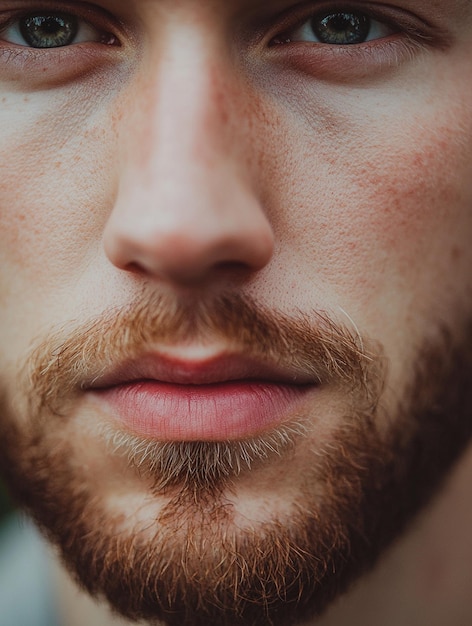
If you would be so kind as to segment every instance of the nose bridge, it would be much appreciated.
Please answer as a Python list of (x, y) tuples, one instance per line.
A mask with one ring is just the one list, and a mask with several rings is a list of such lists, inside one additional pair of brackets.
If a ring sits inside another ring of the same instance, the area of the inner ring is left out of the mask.
[(122, 269), (132, 266), (170, 281), (190, 281), (208, 276), (214, 267), (244, 266), (253, 270), (263, 267), (272, 255), (273, 245), (272, 230), (260, 205), (247, 164), (244, 148), (247, 133), (242, 132), (244, 116), (237, 72), (214, 41), (183, 29), (163, 45), (157, 54), (144, 58), (132, 92), (128, 93), (128, 105), (131, 112), (122, 123), (126, 130), (121, 136), (121, 167), (118, 197), (105, 231), (105, 249), (111, 261)]
[(135, 104), (139, 128), (137, 145), (139, 170), (150, 178), (148, 183), (159, 178), (169, 180), (178, 173), (178, 166), (190, 168), (187, 175), (192, 171), (215, 166), (220, 163), (222, 154), (228, 155), (228, 145), (233, 144), (229, 139), (231, 132), (231, 116), (228, 108), (235, 107), (235, 92), (232, 99), (228, 93), (229, 85), (223, 85), (227, 71), (221, 52), (216, 43), (210, 46), (208, 41), (203, 41), (191, 31), (186, 30), (168, 41), (163, 55), (158, 59), (151, 57), (146, 60), (145, 69), (146, 78), (142, 79), (140, 87), (141, 97)]

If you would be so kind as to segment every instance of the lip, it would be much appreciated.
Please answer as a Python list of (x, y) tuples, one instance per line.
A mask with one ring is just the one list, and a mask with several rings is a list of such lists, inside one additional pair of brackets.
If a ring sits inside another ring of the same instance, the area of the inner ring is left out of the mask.
[(274, 429), (282, 423), (298, 417), (307, 393), (317, 387), (317, 383), (298, 369), (236, 354), (222, 354), (200, 360), (177, 358), (168, 355), (152, 353), (119, 364), (90, 383), (85, 390), (88, 395), (108, 417), (119, 422), (135, 435), (162, 441), (218, 441), (247, 439)]

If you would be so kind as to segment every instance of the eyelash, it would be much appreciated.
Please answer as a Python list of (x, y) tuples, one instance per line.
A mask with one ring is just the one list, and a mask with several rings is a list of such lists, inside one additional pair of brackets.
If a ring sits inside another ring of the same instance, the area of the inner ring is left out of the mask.
[[(440, 34), (423, 19), (406, 10), (370, 2), (340, 2), (328, 0), (312, 0), (288, 8), (270, 19), (257, 38), (264, 50), (270, 59), (321, 78), (326, 77), (333, 81), (345, 79), (349, 72), (349, 79), (377, 74), (388, 66), (397, 66), (428, 46), (440, 45)], [(112, 63), (126, 58), (116, 53), (132, 35), (120, 21), (98, 6), (79, 1), (72, 4), (63, 3), (59, 10), (57, 3), (46, 0), (36, 8), (30, 5), (27, 10), (3, 11), (4, 18), (0, 18), (0, 58), (10, 66), (15, 66), (13, 73), (18, 78), (22, 73), (29, 72), (37, 75), (38, 63), (43, 64), (43, 77), (54, 81), (55, 67), (61, 66), (62, 79), (74, 78), (73, 70), (63, 69), (70, 64), (84, 72), (108, 60)], [(12, 27), (27, 16), (43, 13), (70, 15), (94, 30), (107, 35), (109, 41), (84, 41), (53, 48), (36, 48), (9, 42), (1, 38), (6, 30)], [(362, 15), (373, 22), (385, 25), (392, 32), (385, 36), (360, 43), (346, 44), (336, 44), (292, 39), (293, 35), (317, 16), (344, 12)], [(125, 44), (123, 54), (127, 55)]]
[[(61, 13), (51, 13), (49, 17), (61, 18), (67, 15), (67, 17), (73, 17), (73, 22), (76, 27), (75, 33), (71, 41), (66, 44), (54, 46), (39, 46), (35, 49), (42, 50), (49, 50), (60, 47), (66, 47), (83, 43), (102, 43), (106, 45), (116, 45), (116, 37), (97, 28), (82, 18)], [(0, 35), (6, 43), (28, 48), (34, 48), (35, 46), (27, 42), (22, 32), (22, 21), (31, 18), (37, 17), (41, 14), (36, 14), (27, 15), (12, 19), (0, 28)]]
[[(66, 2), (58, 8), (57, 3), (46, 2), (30, 7), (26, 10), (21, 10), (3, 11), (3, 15), (0, 20), (0, 37), (9, 29), (16, 27), (16, 34), (21, 36), (19, 23), (23, 20), (29, 17), (46, 16), (63, 16), (70, 17), (77, 21), (81, 30), (95, 31), (99, 36), (97, 39), (90, 40), (90, 42), (101, 43), (103, 39), (104, 45), (119, 45), (119, 40), (112, 32), (118, 24), (114, 24), (114, 18), (101, 8), (84, 2), (76, 2), (68, 7)], [(20, 47), (30, 48), (27, 43), (21, 44), (3, 39), (2, 41), (8, 44)], [(89, 42), (89, 40), (68, 44), (68, 46)], [(49, 50), (55, 48), (38, 48), (38, 50)], [(107, 38), (111, 38), (112, 44), (108, 43)]]
[(420, 18), (406, 10), (394, 8), (390, 5), (373, 4), (369, 2), (358, 3), (354, 2), (341, 2), (334, 0), (310, 0), (282, 13), (278, 19), (278, 33), (271, 35), (274, 39), (277, 35), (281, 37), (286, 33), (300, 27), (315, 17), (338, 13), (359, 14), (384, 25), (397, 32), (401, 32), (420, 37), (422, 29), (431, 30), (430, 26)]
[[(386, 26), (384, 22), (379, 21), (372, 18), (363, 12), (343, 7), (339, 9), (338, 8), (321, 10), (317, 10), (311, 13), (287, 29), (281, 34), (277, 36), (271, 41), (271, 45), (281, 45), (290, 43), (303, 42), (303, 37), (307, 38), (310, 34), (306, 33), (298, 39), (293, 35), (298, 31), (312, 29), (312, 35), (317, 36), (314, 32), (314, 24), (316, 19), (323, 20), (323, 18), (327, 18), (341, 15), (341, 14), (368, 18), (370, 27), (374, 23), (382, 26)], [(328, 44), (321, 41), (317, 41), (311, 40), (309, 43), (315, 44), (334, 45), (344, 45), (338, 43)], [(304, 40), (308, 43), (308, 39)], [(344, 44), (347, 45), (354, 45), (352, 44)]]
[[(291, 65), (296, 69), (313, 75), (322, 79), (345, 81), (349, 73), (349, 79), (366, 78), (373, 78), (388, 67), (397, 67), (431, 45), (441, 45), (440, 36), (426, 21), (403, 9), (398, 9), (391, 6), (368, 3), (345, 3), (315, 0), (298, 6), (295, 10), (286, 11), (279, 17), (277, 29), (271, 31), (265, 41), (268, 52), (274, 61)], [(345, 44), (326, 43), (294, 39), (293, 34), (305, 27), (316, 17), (340, 13), (354, 14), (365, 16), (372, 23), (380, 24), (391, 31), (387, 35), (359, 43)]]
[[(119, 21), (102, 8), (85, 2), (63, 3), (58, 9), (58, 3), (45, 0), (40, 3), (30, 2), (26, 8), (22, 5), (19, 10), (17, 1), (10, 3), (10, 10), (3, 9), (0, 13), (0, 61), (3, 67), (0, 76), (2, 80), (12, 81), (18, 85), (25, 81), (28, 87), (41, 86), (52, 86), (73, 80), (106, 66), (115, 65), (117, 61), (124, 59), (121, 51), (125, 30)], [(19, 24), (24, 18), (41, 15), (59, 15), (72, 17), (79, 22), (82, 33), (95, 33), (96, 36), (62, 46), (37, 48), (24, 44), (8, 41), (4, 38), (7, 31), (13, 29), (8, 37), (21, 36)]]

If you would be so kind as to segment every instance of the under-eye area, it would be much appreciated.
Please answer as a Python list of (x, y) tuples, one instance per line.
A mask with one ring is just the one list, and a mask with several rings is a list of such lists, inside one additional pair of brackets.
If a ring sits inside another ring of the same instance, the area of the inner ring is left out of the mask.
[[(19, 5), (13, 10), (0, 10), (0, 80), (14, 84), (16, 88), (27, 91), (66, 85), (74, 82), (78, 84), (86, 77), (103, 69), (111, 69), (131, 58), (124, 28), (115, 17), (97, 6), (92, 7), (79, 2), (74, 5), (64, 3), (64, 10), (57, 10), (57, 5), (32, 11), (26, 11), (24, 5)], [(114, 75), (109, 73), (110, 79)]]
[(374, 3), (355, 4), (350, 7), (340, 5), (328, 6), (324, 9), (310, 3), (283, 13), (277, 21), (277, 25), (268, 33), (266, 44), (270, 58), (283, 66), (316, 78), (349, 85), (361, 80), (375, 80), (431, 51), (444, 45), (445, 34), (421, 17), (399, 7)]

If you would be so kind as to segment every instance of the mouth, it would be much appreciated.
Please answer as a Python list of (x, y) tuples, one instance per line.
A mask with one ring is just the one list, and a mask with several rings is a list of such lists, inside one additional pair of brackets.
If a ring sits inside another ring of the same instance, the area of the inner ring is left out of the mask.
[(307, 395), (318, 387), (318, 383), (301, 371), (237, 354), (221, 354), (195, 360), (158, 353), (152, 353), (123, 363), (96, 379), (85, 388), (86, 393), (105, 416), (132, 433), (145, 438), (161, 441), (227, 441), (248, 439), (275, 429), (283, 423), (300, 418)]

